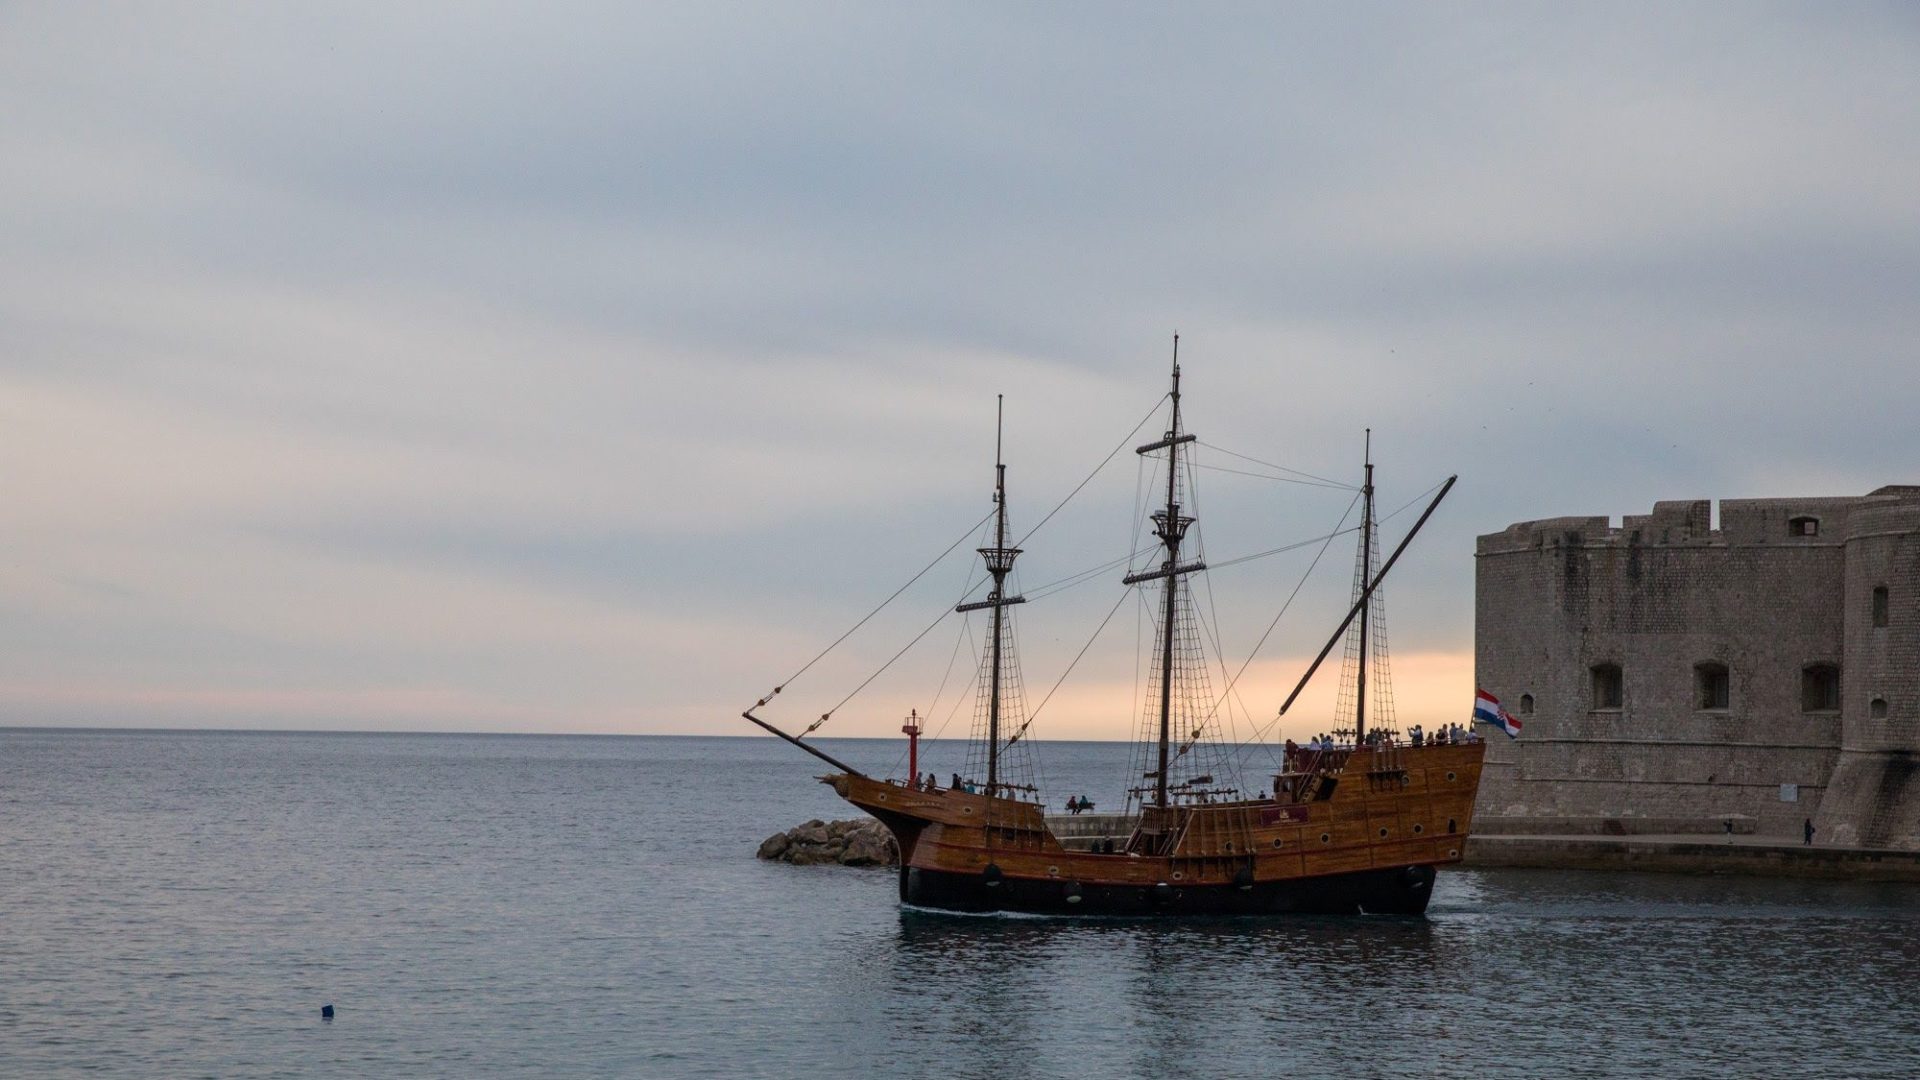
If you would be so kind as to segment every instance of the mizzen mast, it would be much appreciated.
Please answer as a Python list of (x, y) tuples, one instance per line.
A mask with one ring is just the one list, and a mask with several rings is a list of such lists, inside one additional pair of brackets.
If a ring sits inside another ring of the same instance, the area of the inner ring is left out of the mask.
[(1339, 693), (1335, 708), (1335, 723), (1342, 726), (1351, 714), (1352, 730), (1337, 726), (1333, 732), (1343, 738), (1350, 733), (1355, 745), (1364, 745), (1370, 717), (1374, 731), (1396, 731), (1385, 616), (1385, 595), (1375, 579), (1379, 560), (1379, 527), (1369, 428), (1366, 433), (1363, 485), (1361, 489), (1362, 517), (1352, 596), (1354, 616), (1348, 628)]
[(1022, 549), (1008, 546), (1005, 477), (1006, 469), (1002, 459), (1002, 436), (1004, 394), (997, 398), (996, 423), (996, 485), (993, 499), (996, 507), (993, 544), (976, 550), (982, 557), (993, 583), (986, 600), (956, 605), (955, 611), (961, 613), (984, 609), (991, 609), (990, 640), (985, 664), (988, 674), (988, 708), (986, 737), (987, 769), (985, 792), (990, 797), (1000, 793), (1000, 738), (1003, 698), (1004, 648), (1007, 636), (1005, 608), (1026, 602), (1024, 596), (1006, 596), (1005, 580)]
[(1165, 449), (1168, 453), (1165, 508), (1151, 514), (1165, 552), (1160, 568), (1126, 576), (1122, 581), (1129, 585), (1164, 578), (1162, 624), (1160, 628), (1159, 689), (1157, 740), (1157, 765), (1154, 775), (1154, 806), (1168, 806), (1169, 759), (1175, 655), (1174, 645), (1177, 623), (1180, 576), (1206, 568), (1204, 562), (1179, 563), (1182, 541), (1194, 517), (1181, 514), (1177, 484), (1179, 473), (1179, 446), (1195, 441), (1196, 435), (1181, 432), (1180, 389), (1177, 333), (1174, 337), (1170, 421), (1166, 434), (1161, 440), (1136, 448), (1136, 453), (1143, 456)]

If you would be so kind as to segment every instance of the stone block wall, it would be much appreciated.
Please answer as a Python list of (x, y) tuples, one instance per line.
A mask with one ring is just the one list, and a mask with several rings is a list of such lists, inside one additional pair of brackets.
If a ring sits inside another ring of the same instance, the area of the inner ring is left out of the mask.
[[(1843, 672), (1842, 749), (1831, 784), (1835, 795), (1818, 820), (1822, 837), (1836, 843), (1873, 847), (1920, 847), (1920, 498), (1873, 506), (1854, 514), (1847, 541), (1845, 645), (1848, 662)], [(1877, 603), (1874, 593), (1885, 590)]]
[[(1723, 501), (1717, 530), (1707, 501), (1664, 502), (1615, 526), (1599, 516), (1524, 522), (1479, 539), (1476, 564), (1476, 678), (1525, 724), (1518, 741), (1493, 733), (1478, 813), (1525, 817), (1754, 818), (1760, 833), (1797, 837), (1806, 818), (1816, 818), (1825, 841), (1920, 847), (1920, 680), (1920, 489), (1884, 489), (1867, 497)], [(1804, 672), (1826, 664), (1841, 672), (1838, 703), (1807, 699)], [(1903, 626), (1869, 627), (1873, 589), (1887, 587)], [(1619, 702), (1596, 699), (1596, 667), (1619, 669)], [(1707, 696), (1708, 672), (1725, 672), (1725, 702)]]

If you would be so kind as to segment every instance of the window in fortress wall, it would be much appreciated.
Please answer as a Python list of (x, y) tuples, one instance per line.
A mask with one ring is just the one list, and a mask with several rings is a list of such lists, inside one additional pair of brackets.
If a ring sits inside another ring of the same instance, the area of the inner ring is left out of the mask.
[(1803, 667), (1802, 680), (1802, 711), (1812, 713), (1839, 711), (1840, 707), (1840, 669), (1833, 664), (1817, 663)]
[(1872, 623), (1873, 627), (1884, 627), (1888, 626), (1889, 602), (1889, 591), (1885, 585), (1876, 587), (1873, 591), (1871, 611)]
[(1695, 665), (1695, 707), (1699, 710), (1724, 711), (1730, 708), (1730, 675), (1726, 665), (1718, 662), (1705, 662)]
[(1819, 532), (1819, 519), (1811, 516), (1799, 516), (1790, 519), (1788, 523), (1790, 536), (1817, 536)]
[(1592, 692), (1592, 708), (1596, 710), (1617, 710), (1623, 707), (1623, 672), (1618, 664), (1607, 663), (1594, 666), (1591, 670)]
[(1524, 715), (1531, 715), (1534, 711), (1534, 697), (1529, 693), (1521, 695), (1520, 704), (1520, 712)]
[(1870, 719), (1885, 719), (1888, 714), (1888, 706), (1884, 698), (1874, 698), (1870, 703)]

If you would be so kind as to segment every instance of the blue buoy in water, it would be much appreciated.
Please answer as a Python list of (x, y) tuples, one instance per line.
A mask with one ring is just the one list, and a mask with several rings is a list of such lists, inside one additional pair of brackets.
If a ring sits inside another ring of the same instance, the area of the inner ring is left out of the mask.
[(335, 1013), (334, 1006), (331, 1004), (322, 1005), (321, 1016), (323, 1020), (331, 1021), (334, 1017)]

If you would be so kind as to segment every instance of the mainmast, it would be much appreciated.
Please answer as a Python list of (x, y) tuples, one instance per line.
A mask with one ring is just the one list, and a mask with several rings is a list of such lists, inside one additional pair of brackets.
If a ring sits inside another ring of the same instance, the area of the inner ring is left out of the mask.
[(987, 666), (989, 670), (989, 691), (986, 794), (991, 797), (998, 793), (1001, 716), (1003, 692), (1003, 646), (1005, 639), (1005, 607), (1026, 602), (1022, 596), (1006, 597), (1005, 579), (1021, 549), (1008, 547), (1005, 481), (1005, 466), (1002, 460), (1002, 436), (1004, 394), (997, 398), (996, 423), (996, 485), (993, 497), (996, 508), (993, 545), (977, 549), (983, 559), (994, 584), (986, 600), (957, 605), (957, 613), (991, 608), (991, 631)]
[(1152, 514), (1165, 553), (1160, 569), (1126, 576), (1123, 583), (1132, 584), (1158, 579), (1165, 580), (1161, 631), (1160, 694), (1157, 734), (1157, 766), (1155, 771), (1154, 806), (1168, 806), (1169, 760), (1174, 669), (1174, 639), (1177, 629), (1177, 605), (1180, 576), (1206, 567), (1198, 561), (1184, 565), (1178, 563), (1183, 536), (1195, 519), (1181, 514), (1178, 500), (1179, 446), (1195, 440), (1196, 436), (1181, 431), (1180, 392), (1177, 333), (1174, 337), (1170, 422), (1164, 439), (1136, 448), (1136, 454), (1144, 455), (1164, 449), (1168, 450), (1166, 507)]
[[(1363, 519), (1361, 545), (1361, 589), (1372, 585), (1372, 554), (1374, 518), (1374, 498), (1373, 469), (1370, 456), (1370, 427), (1365, 434), (1363, 502)], [(1370, 603), (1361, 608), (1359, 616), (1359, 635), (1361, 643), (1357, 669), (1354, 743), (1356, 747), (1364, 745), (1366, 703), (1367, 699), (1367, 659), (1372, 647), (1369, 626)]]

